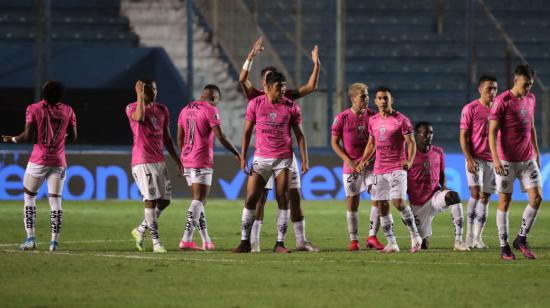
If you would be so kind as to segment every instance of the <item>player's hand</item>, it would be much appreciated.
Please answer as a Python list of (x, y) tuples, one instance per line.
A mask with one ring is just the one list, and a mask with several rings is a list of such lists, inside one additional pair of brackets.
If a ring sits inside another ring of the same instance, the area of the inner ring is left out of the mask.
[(304, 175), (309, 169), (309, 163), (306, 161), (305, 161), (301, 163), (301, 175)]
[(311, 52), (312, 61), (316, 64), (320, 64), (320, 61), (318, 55), (318, 47), (319, 46), (315, 45)]
[(2, 136), (2, 141), (5, 143), (11, 143), (12, 141), (13, 136), (3, 135)]
[(493, 160), (493, 162), (494, 170), (496, 174), (501, 176), (505, 176), (505, 170), (504, 166), (500, 160), (498, 158), (497, 160)]
[(476, 162), (472, 159), (468, 160), (467, 161), (467, 170), (468, 172), (473, 174), (477, 173), (478, 169), (478, 166)]
[(360, 161), (357, 165), (355, 169), (354, 168), (354, 172), (361, 173), (363, 172), (368, 165), (369, 163), (368, 161), (362, 162)]
[(178, 176), (180, 176), (180, 177), (184, 175), (184, 168), (181, 162), (178, 161), (178, 166), (177, 168)]
[(135, 85), (135, 89), (136, 95), (138, 99), (138, 102), (144, 95), (144, 86), (145, 86), (143, 82), (141, 81), (137, 81)]
[(410, 168), (412, 164), (412, 163), (407, 160), (403, 161), (402, 162), (402, 169), (406, 171), (408, 171)]
[(251, 60), (258, 54), (262, 51), (264, 50), (264, 48), (262, 44), (263, 42), (263, 38), (261, 37), (259, 37), (253, 45), (247, 57), (248, 60)]
[(241, 169), (245, 174), (249, 174), (249, 172), (247, 172), (247, 160), (242, 156), (241, 155), (240, 163)]
[(346, 162), (347, 165), (350, 169), (355, 170), (357, 168), (358, 164), (359, 163), (354, 161), (350, 159), (347, 161)]

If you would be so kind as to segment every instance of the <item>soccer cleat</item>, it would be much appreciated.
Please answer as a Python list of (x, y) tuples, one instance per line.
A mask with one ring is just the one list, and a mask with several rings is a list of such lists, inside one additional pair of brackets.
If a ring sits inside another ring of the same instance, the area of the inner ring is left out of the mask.
[(422, 242), (423, 242), (422, 238), (418, 235), (416, 236), (411, 238), (411, 247), (410, 251), (411, 253), (415, 253), (421, 250)]
[(513, 247), (520, 250), (525, 257), (525, 258), (530, 259), (536, 259), (536, 257), (533, 252), (529, 249), (526, 237), (523, 237), (518, 235), (514, 241), (513, 243)]
[(400, 251), (400, 250), (397, 244), (392, 244), (388, 243), (384, 248), (384, 249), (379, 252), (386, 253), (396, 253)]
[(470, 249), (466, 243), (460, 240), (456, 240), (454, 243), (453, 250), (458, 251), (469, 251)]
[(377, 250), (381, 250), (384, 249), (384, 245), (378, 240), (376, 236), (369, 236), (367, 239), (366, 243), (366, 247), (369, 248), (373, 248)]
[(139, 232), (136, 227), (131, 232), (131, 236), (133, 237), (135, 241), (136, 249), (141, 252), (145, 251), (144, 250), (144, 234)]
[(179, 245), (179, 249), (184, 250), (203, 250), (203, 248), (199, 246), (194, 242), (188, 242), (180, 241)]
[(278, 253), (290, 253), (290, 249), (289, 251), (284, 245), (284, 242), (280, 241), (277, 241), (275, 244), (274, 249), (273, 247), (273, 252)]
[(260, 243), (258, 242), (251, 242), (251, 252), (255, 252), (253, 253), (260, 252), (261, 250)]
[(153, 253), (167, 253), (167, 251), (164, 246), (160, 245), (162, 244), (156, 244), (158, 245), (154, 245), (153, 249)]
[(307, 241), (306, 241), (300, 246), (296, 246), (296, 251), (316, 252), (319, 252), (320, 250), (318, 247), (314, 246), (311, 242)]
[(35, 238), (33, 237), (28, 237), (24, 242), (24, 243), (19, 246), (19, 249), (23, 251), (29, 251), (34, 250), (36, 249), (36, 245)]
[(515, 260), (516, 258), (512, 251), (511, 250), (509, 245), (507, 243), (506, 246), (502, 247), (501, 248), (501, 259), (506, 260)]
[(203, 243), (202, 248), (202, 250), (215, 250), (215, 246), (213, 242), (205, 242), (207, 243)]
[(472, 244), (469, 246), (472, 248), (484, 249), (488, 249), (490, 247), (484, 243), (481, 238), (478, 240), (474, 240)]
[(57, 251), (58, 249), (58, 242), (56, 241), (51, 241), (50, 243), (49, 250), (50, 252)]
[(241, 241), (238, 247), (235, 248), (231, 251), (234, 253), (247, 253), (251, 252), (251, 244), (249, 240), (241, 240)]
[(357, 240), (352, 240), (348, 246), (348, 251), (356, 251), (360, 250), (360, 248), (359, 241)]
[(474, 248), (473, 244), (474, 240), (473, 239), (473, 235), (472, 233), (468, 233), (466, 236), (466, 245), (470, 248)]

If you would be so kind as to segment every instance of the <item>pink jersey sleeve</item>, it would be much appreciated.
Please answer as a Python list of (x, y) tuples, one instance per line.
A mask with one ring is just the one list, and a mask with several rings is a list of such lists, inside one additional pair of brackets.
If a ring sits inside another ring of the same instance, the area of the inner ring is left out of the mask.
[(132, 104), (128, 104), (130, 105), (127, 105), (126, 110), (126, 114), (128, 118), (131, 121), (135, 121), (132, 119), (132, 115), (133, 113), (136, 109), (136, 105)]
[(470, 131), (472, 126), (472, 119), (471, 108), (468, 106), (470, 105), (467, 105), (463, 107), (461, 115), (460, 124), (460, 129)]
[(501, 122), (503, 117), (505, 113), (505, 107), (502, 99), (498, 99), (501, 97), (497, 97), (492, 108), (490, 113), (489, 120), (493, 120)]
[(27, 123), (31, 123), (35, 122), (34, 119), (34, 112), (33, 105), (29, 105), (26, 110), (26, 114), (25, 121)]
[(256, 122), (256, 104), (257, 100), (251, 100), (248, 105), (245, 117), (245, 119), (251, 122)]
[(291, 110), (291, 122), (290, 120), (291, 125), (301, 125), (302, 123), (302, 113), (299, 105), (295, 103)]
[(170, 116), (169, 111), (167, 107), (163, 105), (163, 111), (165, 115), (164, 127), (165, 129), (169, 128), (170, 120)]
[(340, 118), (340, 115), (337, 115), (335, 118), (331, 128), (332, 135), (335, 136), (342, 137), (343, 135), (343, 124)]
[(403, 116), (402, 126), (401, 127), (401, 131), (403, 135), (408, 135), (413, 133), (413, 129), (411, 121), (407, 118), (408, 117)]
[(210, 111), (207, 116), (210, 127), (220, 126), (221, 124), (221, 120), (219, 112), (217, 108), (216, 107), (212, 107), (211, 109), (210, 107)]

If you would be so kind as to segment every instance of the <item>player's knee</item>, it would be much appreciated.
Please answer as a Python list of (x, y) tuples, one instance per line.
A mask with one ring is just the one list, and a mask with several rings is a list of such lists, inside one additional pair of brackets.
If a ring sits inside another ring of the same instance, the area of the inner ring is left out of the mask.
[(460, 203), (460, 197), (458, 193), (454, 191), (450, 191), (445, 195), (445, 199), (446, 205), (451, 205), (455, 204)]
[(486, 193), (482, 193), (480, 198), (478, 199), (482, 202), (480, 203), (486, 204), (490, 201), (489, 200), (490, 195)]
[(530, 204), (536, 208), (538, 208), (540, 205), (542, 201), (542, 197), (541, 194), (537, 193), (531, 198), (533, 200), (530, 200)]

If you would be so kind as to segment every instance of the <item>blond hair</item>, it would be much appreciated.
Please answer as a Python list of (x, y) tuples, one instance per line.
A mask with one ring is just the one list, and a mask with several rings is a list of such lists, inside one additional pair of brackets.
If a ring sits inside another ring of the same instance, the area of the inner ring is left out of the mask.
[(364, 83), (361, 83), (357, 82), (359, 83), (354, 83), (349, 86), (348, 89), (348, 95), (349, 97), (353, 97), (357, 95), (359, 93), (366, 89), (368, 89), (368, 85)]

